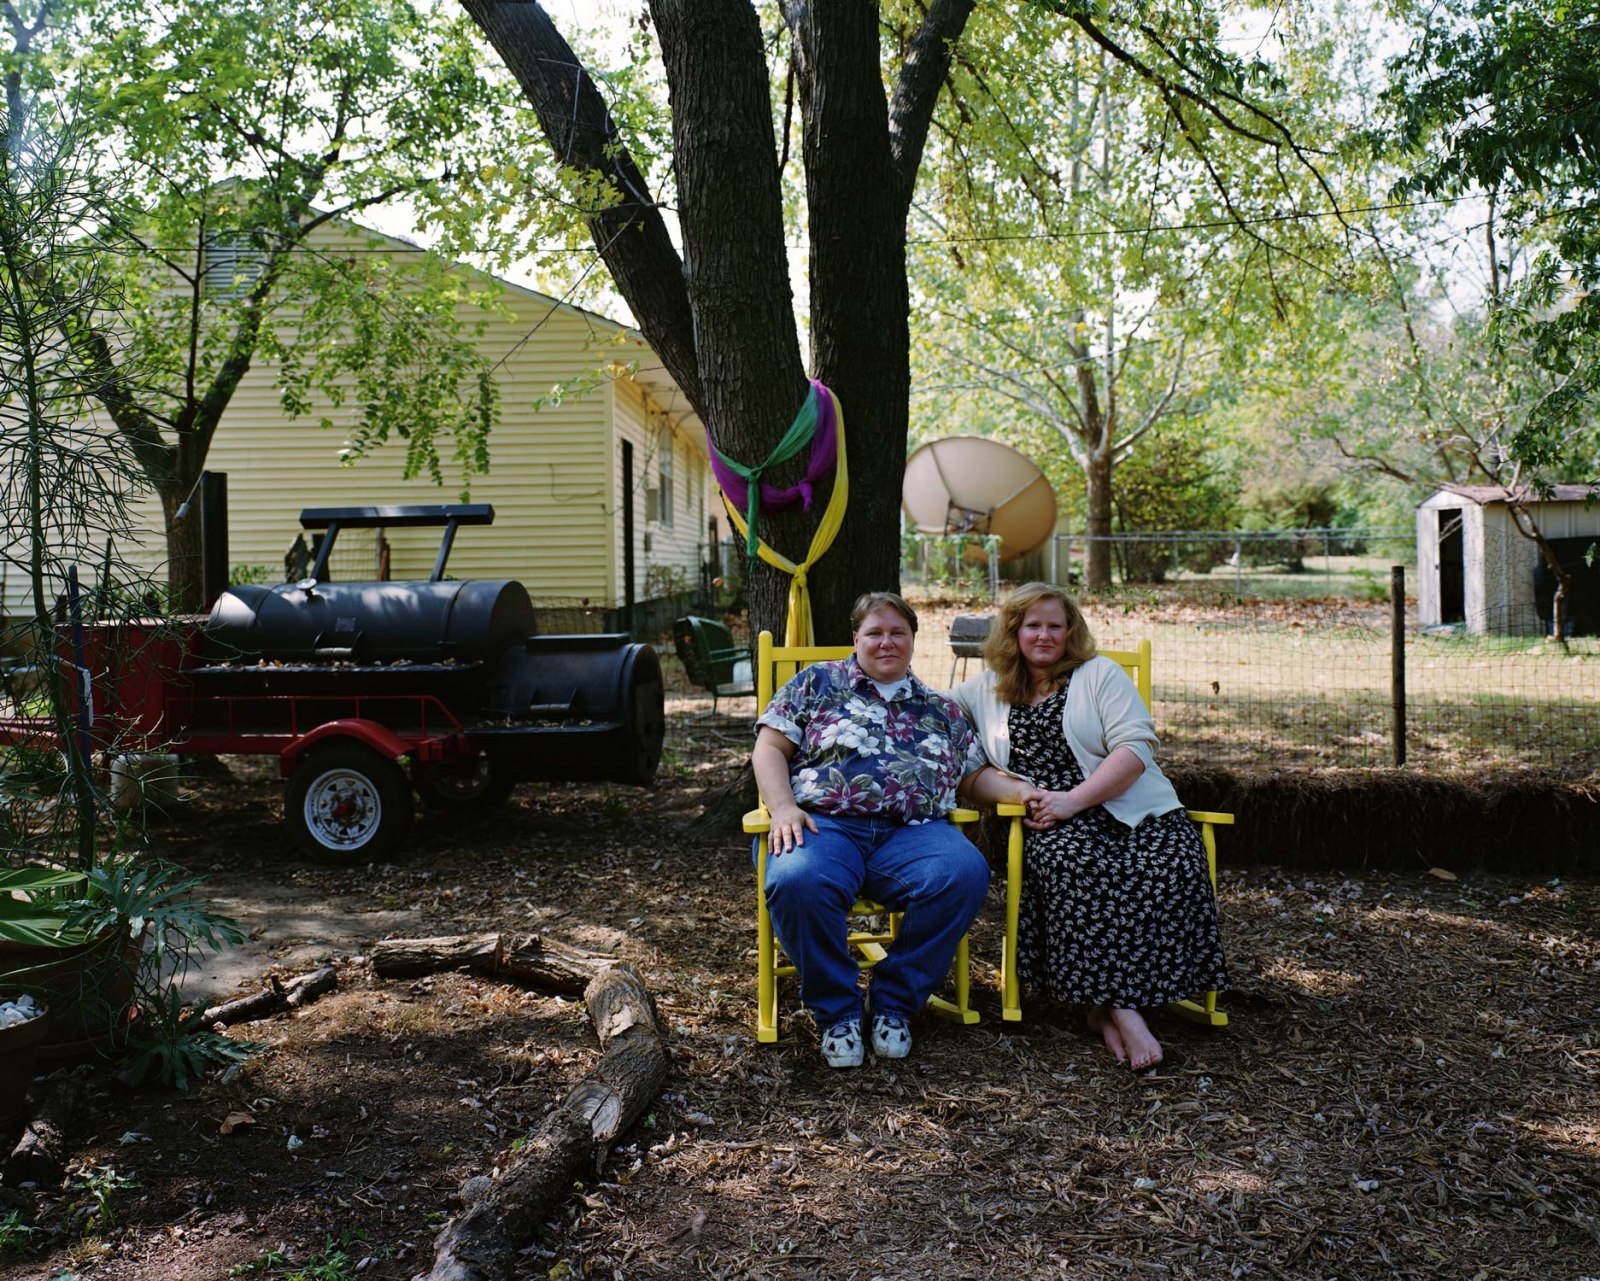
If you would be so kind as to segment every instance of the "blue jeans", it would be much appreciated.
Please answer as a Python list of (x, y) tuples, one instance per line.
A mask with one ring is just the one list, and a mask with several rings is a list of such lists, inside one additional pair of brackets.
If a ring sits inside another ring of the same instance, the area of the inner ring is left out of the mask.
[(804, 845), (767, 859), (764, 890), (777, 937), (798, 971), (802, 999), (823, 1029), (861, 1015), (857, 964), (846, 942), (848, 909), (861, 896), (904, 914), (900, 936), (873, 970), (871, 986), (874, 1013), (916, 1013), (948, 973), (956, 948), (984, 903), (990, 871), (978, 849), (947, 820), (909, 826), (890, 818), (813, 815), (820, 832), (806, 834)]

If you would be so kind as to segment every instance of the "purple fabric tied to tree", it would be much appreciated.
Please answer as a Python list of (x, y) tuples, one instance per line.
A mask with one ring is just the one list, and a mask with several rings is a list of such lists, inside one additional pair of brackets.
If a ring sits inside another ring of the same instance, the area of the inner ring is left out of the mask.
[[(803, 430), (806, 418), (811, 418), (811, 450), (804, 478), (789, 487), (778, 487), (759, 480), (759, 476), (766, 468), (793, 456), (797, 447), (785, 452), (782, 443), (766, 463), (745, 470), (717, 449), (707, 428), (708, 449), (714, 474), (726, 499), (736, 511), (754, 513), (757, 509), (782, 510), (799, 503), (805, 511), (810, 511), (816, 486), (835, 469), (837, 458), (836, 416), (833, 395), (822, 382), (810, 379), (811, 392), (785, 439), (790, 442), (798, 429)], [(759, 503), (751, 505), (747, 476), (759, 481)], [(756, 537), (754, 520), (747, 520), (747, 537), (753, 553)]]

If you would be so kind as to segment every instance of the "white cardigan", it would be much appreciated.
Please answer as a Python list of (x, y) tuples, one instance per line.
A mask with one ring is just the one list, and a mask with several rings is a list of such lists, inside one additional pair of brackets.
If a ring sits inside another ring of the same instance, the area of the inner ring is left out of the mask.
[[(1118, 663), (1098, 655), (1074, 670), (1068, 688), (1062, 723), (1063, 735), (1087, 778), (1118, 747), (1128, 747), (1144, 763), (1144, 772), (1121, 794), (1102, 802), (1107, 811), (1131, 828), (1143, 819), (1182, 807), (1170, 782), (1155, 764), (1153, 754), (1158, 741), (1152, 719), (1134, 683)], [(1010, 769), (1009, 705), (998, 698), (996, 674), (987, 670), (949, 691), (976, 727), (989, 763), (1020, 778)]]

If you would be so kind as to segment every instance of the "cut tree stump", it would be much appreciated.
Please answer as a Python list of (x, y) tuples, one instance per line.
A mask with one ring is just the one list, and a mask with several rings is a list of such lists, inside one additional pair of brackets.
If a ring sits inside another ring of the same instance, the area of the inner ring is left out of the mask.
[(483, 976), (568, 995), (582, 995), (597, 976), (616, 964), (613, 960), (533, 935), (488, 933), (484, 934), (383, 940), (375, 944), (371, 956), (374, 973), (382, 978), (407, 978), (463, 968)]
[(462, 1188), (465, 1209), (448, 1223), (436, 1240), (434, 1265), (414, 1281), (503, 1281), (512, 1276), (519, 1249), (531, 1240), (538, 1226), (557, 1211), (580, 1176), (594, 1173), (613, 1140), (642, 1117), (658, 1097), (668, 1074), (667, 1050), (646, 989), (630, 965), (613, 962), (592, 977), (582, 994), (603, 1053), (596, 1068), (571, 1089), (521, 1148), (509, 1155), (497, 1180), (476, 1176)]

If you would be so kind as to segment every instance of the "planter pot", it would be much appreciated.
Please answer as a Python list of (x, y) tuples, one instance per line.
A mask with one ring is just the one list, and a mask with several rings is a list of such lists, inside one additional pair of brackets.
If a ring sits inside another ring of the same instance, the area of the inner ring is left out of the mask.
[(42, 1070), (77, 1063), (118, 1050), (127, 1038), (134, 981), (143, 939), (114, 928), (82, 944), (64, 947), (41, 947), (0, 940), (0, 990), (31, 992), (54, 1013), (38, 1047), (37, 1064)]
[(9, 1128), (26, 1114), (26, 1095), (38, 1066), (38, 1053), (41, 1043), (49, 1031), (50, 1017), (48, 1007), (28, 1021), (0, 1028), (0, 1129)]

